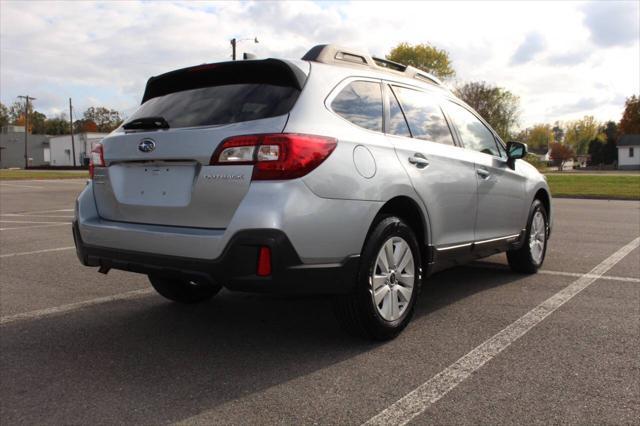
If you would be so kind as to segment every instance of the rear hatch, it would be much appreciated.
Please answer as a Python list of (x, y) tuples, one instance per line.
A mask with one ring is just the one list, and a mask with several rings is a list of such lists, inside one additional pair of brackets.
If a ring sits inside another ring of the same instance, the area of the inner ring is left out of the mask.
[(205, 65), (175, 71), (149, 79), (141, 106), (120, 128), (102, 141), (105, 167), (96, 167), (94, 177), (94, 192), (99, 215), (106, 220), (160, 225), (205, 228), (226, 228), (238, 206), (249, 189), (253, 165), (210, 165), (210, 160), (219, 143), (230, 136), (259, 133), (278, 133), (283, 131), (289, 112), (297, 99), (305, 79), (304, 63), (299, 66), (291, 62), (269, 59), (258, 61), (231, 62)]

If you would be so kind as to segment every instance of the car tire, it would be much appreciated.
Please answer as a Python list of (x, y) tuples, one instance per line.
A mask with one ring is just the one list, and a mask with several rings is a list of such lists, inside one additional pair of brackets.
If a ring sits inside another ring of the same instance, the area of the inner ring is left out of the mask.
[(173, 278), (149, 275), (149, 279), (154, 289), (162, 296), (172, 301), (185, 304), (192, 304), (205, 301), (210, 299), (220, 291), (221, 286), (217, 285), (205, 280), (200, 281), (192, 280), (185, 278)]
[(540, 200), (536, 199), (532, 204), (528, 218), (525, 239), (520, 248), (513, 250), (507, 251), (507, 257), (509, 265), (514, 272), (531, 274), (536, 273), (543, 263), (546, 253), (548, 237), (548, 214), (543, 204)]
[(362, 251), (356, 285), (350, 294), (338, 297), (334, 300), (334, 310), (341, 325), (349, 334), (372, 340), (388, 340), (394, 338), (407, 326), (413, 314), (421, 283), (421, 258), (419, 246), (413, 230), (398, 217), (388, 216), (379, 219), (367, 238)]

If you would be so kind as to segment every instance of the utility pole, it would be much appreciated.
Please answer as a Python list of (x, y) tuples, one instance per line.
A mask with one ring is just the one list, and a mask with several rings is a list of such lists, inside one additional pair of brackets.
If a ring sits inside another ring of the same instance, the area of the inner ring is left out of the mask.
[(73, 165), (75, 168), (76, 166), (76, 162), (75, 145), (74, 138), (73, 121), (72, 100), (70, 97), (69, 100), (70, 122), (70, 130), (72, 147)]
[(21, 95), (17, 97), (25, 100), (25, 129), (24, 152), (24, 158), (25, 164), (24, 168), (27, 169), (28, 167), (28, 133), (29, 101), (31, 100), (35, 100), (37, 99), (28, 95)]

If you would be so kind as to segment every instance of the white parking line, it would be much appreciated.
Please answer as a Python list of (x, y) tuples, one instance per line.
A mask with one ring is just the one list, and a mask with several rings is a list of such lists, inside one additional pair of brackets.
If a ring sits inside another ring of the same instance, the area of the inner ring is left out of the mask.
[(10, 227), (0, 228), (0, 231), (16, 230), (20, 229), (24, 230), (29, 229), (42, 228), (60, 226), (67, 226), (71, 223), (69, 222), (60, 222), (58, 223), (43, 225), (23, 226), (21, 227)]
[[(561, 276), (574, 277), (580, 277), (584, 276), (591, 277), (588, 273), (569, 272), (550, 270), (545, 270), (541, 269), (537, 271), (540, 274)], [(494, 269), (508, 271), (510, 270), (508, 266), (500, 264), (479, 263), (475, 264), (470, 264), (465, 266), (477, 268), (490, 269)], [(607, 280), (629, 282), (640, 282), (640, 278), (626, 277), (605, 275), (601, 275), (598, 279)]]
[(35, 179), (29, 180), (34, 182), (59, 183), (81, 184), (85, 185), (88, 179), (89, 178), (85, 178), (79, 177), (80, 178), (58, 179)]
[(40, 218), (40, 217), (45, 218), (72, 218), (75, 216), (71, 215), (62, 215), (46, 214), (48, 215), (40, 214), (27, 214), (11, 213), (7, 213), (5, 214), (0, 214), (0, 216), (9, 217), (22, 217), (27, 218), (31, 217)]
[(58, 221), (22, 221), (10, 220), (0, 219), (0, 223), (22, 223), (39, 224), (43, 224), (64, 223), (72, 223), (67, 221), (66, 222)]
[(131, 299), (147, 295), (153, 293), (154, 289), (146, 288), (147, 289), (136, 290), (110, 296), (102, 297), (80, 302), (73, 303), (56, 307), (49, 308), (12, 315), (0, 317), (0, 325), (3, 325), (19, 321), (37, 319), (63, 313), (91, 306), (109, 302)]
[(28, 188), (41, 189), (45, 189), (45, 187), (41, 186), (24, 185), (14, 184), (0, 183), (0, 186), (4, 186), (18, 188)]
[(30, 255), (51, 252), (64, 251), (68, 250), (75, 249), (75, 246), (70, 246), (68, 247), (63, 247), (48, 249), (39, 250), (26, 252), (21, 252), (4, 254), (0, 255), (0, 258), (8, 258), (12, 257)]
[(617, 251), (594, 268), (587, 274), (583, 274), (574, 282), (549, 298), (448, 367), (366, 422), (365, 425), (405, 425), (419, 415), (465, 380), (551, 314), (586, 288), (614, 266), (633, 250), (640, 245), (640, 236)]
[(74, 209), (57, 209), (55, 210), (43, 210), (33, 211), (21, 212), (7, 213), (10, 214), (21, 214), (28, 215), (33, 214), (48, 213), (69, 212), (74, 212)]
[[(539, 270), (538, 273), (543, 274), (560, 276), (579, 277), (585, 276), (590, 278), (593, 276), (590, 274), (583, 274), (579, 273), (567, 272), (548, 270)], [(596, 278), (598, 279), (629, 282), (635, 282), (640, 283), (640, 279), (638, 278), (626, 277), (616, 276), (603, 275)]]

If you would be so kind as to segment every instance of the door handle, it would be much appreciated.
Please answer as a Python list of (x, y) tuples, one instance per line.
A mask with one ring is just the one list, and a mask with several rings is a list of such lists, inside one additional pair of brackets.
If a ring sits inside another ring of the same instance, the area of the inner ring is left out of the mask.
[(489, 178), (490, 174), (490, 172), (489, 171), (485, 169), (480, 168), (476, 170), (477, 174), (482, 178), (485, 179)]
[(429, 161), (421, 154), (417, 153), (413, 156), (408, 158), (409, 163), (413, 164), (414, 165), (419, 168), (423, 168), (429, 165)]

